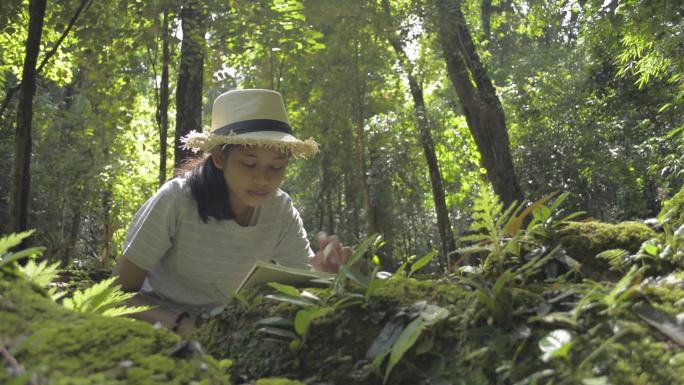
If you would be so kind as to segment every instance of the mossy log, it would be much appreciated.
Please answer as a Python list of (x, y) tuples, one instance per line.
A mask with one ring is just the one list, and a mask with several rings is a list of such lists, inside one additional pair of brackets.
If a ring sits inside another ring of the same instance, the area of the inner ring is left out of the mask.
[[(156, 329), (145, 323), (124, 318), (114, 318), (77, 313), (66, 309), (50, 300), (43, 291), (22, 279), (0, 273), (0, 342), (17, 362), (38, 380), (33, 383), (50, 384), (145, 385), (150, 384), (230, 384), (226, 370), (227, 362), (221, 362), (191, 349), (183, 349), (179, 337), (165, 330)], [(15, 376), (11, 368), (5, 370), (6, 358), (0, 374), (0, 384), (10, 383)]]
[(567, 254), (582, 264), (583, 273), (591, 277), (599, 277), (609, 270), (608, 261), (595, 258), (600, 252), (612, 249), (622, 249), (634, 254), (638, 251), (642, 243), (656, 236), (656, 232), (644, 224), (636, 222), (625, 222), (614, 224), (599, 222), (569, 222), (559, 229), (551, 241), (561, 243)]
[(684, 187), (670, 199), (665, 202), (659, 216), (660, 220), (674, 229), (678, 228), (684, 224)]
[[(602, 384), (684, 384), (684, 358), (679, 347), (638, 318), (630, 309), (630, 303), (581, 302), (583, 296), (556, 284), (512, 285), (497, 293), (495, 288), (485, 283), (470, 285), (462, 283), (395, 278), (384, 282), (368, 301), (338, 308), (315, 320), (303, 338), (277, 337), (265, 332), (262, 321), (293, 320), (302, 308), (291, 304), (270, 300), (258, 293), (252, 293), (230, 303), (223, 312), (199, 330), (198, 339), (214, 357), (234, 359), (233, 373), (242, 380), (267, 376), (283, 376), (314, 384), (370, 385), (375, 384), (451, 384), (458, 385), (531, 384), (536, 383), (577, 384), (586, 379), (604, 378)], [(422, 331), (387, 377), (388, 359), (376, 359), (378, 343), (393, 325), (408, 329), (411, 317), (420, 303), (432, 305), (448, 311), (448, 317)], [(573, 337), (567, 351), (557, 358), (544, 361), (540, 346), (548, 334), (559, 329), (565, 330)], [(644, 290), (639, 295), (675, 315), (674, 297), (680, 298), (684, 293), (681, 289), (668, 288), (661, 290)], [(325, 298), (331, 292), (323, 290), (312, 292), (325, 300), (319, 306), (332, 306), (340, 297)], [(575, 305), (587, 310), (577, 311), (577, 319), (573, 319)], [(293, 330), (291, 325), (279, 328)], [(609, 283), (604, 290), (611, 292)]]

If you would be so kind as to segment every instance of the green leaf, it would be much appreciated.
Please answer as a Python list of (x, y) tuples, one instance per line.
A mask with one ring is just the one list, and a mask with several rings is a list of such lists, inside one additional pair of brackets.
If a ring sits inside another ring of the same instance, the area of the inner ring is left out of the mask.
[(363, 256), (370, 246), (374, 244), (380, 240), (381, 236), (377, 234), (374, 234), (369, 236), (357, 247), (352, 255), (347, 262), (346, 265), (353, 265)]
[(280, 337), (290, 338), (293, 339), (298, 339), (297, 335), (292, 332), (291, 331), (278, 328), (270, 327), (265, 327), (257, 329), (257, 332), (273, 335)]
[(431, 260), (437, 255), (437, 251), (431, 251), (414, 263), (411, 266), (409, 277), (414, 273), (425, 266), (428, 265)]
[(372, 295), (376, 292), (378, 288), (382, 286), (383, 282), (382, 280), (378, 279), (375, 279), (371, 280), (366, 289), (366, 291), (364, 295), (364, 301), (368, 301)]
[(657, 257), (659, 254), (659, 247), (653, 244), (647, 243), (643, 245), (643, 250), (649, 255), (653, 257)]
[(286, 319), (282, 317), (268, 317), (257, 321), (257, 324), (263, 325), (274, 326), (289, 326), (293, 323), (291, 319)]
[(10, 234), (1, 238), (0, 239), (0, 256), (2, 256), (8, 252), (8, 250), (18, 245), (26, 238), (32, 234), (36, 230), (29, 230), (20, 233), (16, 233)]
[(403, 330), (403, 324), (397, 320), (389, 320), (383, 327), (376, 338), (373, 341), (366, 354), (366, 358), (372, 359), (382, 355), (384, 357), (390, 353), (392, 347), (397, 340)]
[(298, 311), (295, 317), (294, 324), (295, 331), (301, 336), (304, 337), (307, 333), (310, 325), (312, 321), (323, 316), (328, 313), (334, 309), (331, 307), (313, 307)]
[(449, 311), (445, 308), (436, 305), (428, 304), (424, 310), (420, 314), (420, 316), (423, 320), (426, 327), (431, 326), (449, 317)]
[(492, 290), (495, 296), (498, 297), (502, 292), (506, 286), (509, 281), (513, 278), (513, 274), (511, 270), (506, 270), (498, 279), (494, 285)]
[(26, 277), (30, 281), (41, 287), (47, 287), (56, 277), (59, 272), (60, 263), (58, 262), (48, 265), (47, 261), (43, 261), (37, 264), (33, 260), (29, 260), (25, 266), (21, 266), (19, 269)]
[(548, 334), (548, 335), (540, 340), (539, 345), (540, 348), (543, 353), (542, 358), (543, 362), (548, 362), (551, 358), (558, 357), (566, 357), (572, 342), (572, 335), (568, 330), (562, 329), (557, 329)]
[(384, 378), (383, 383), (387, 383), (388, 378), (392, 370), (401, 359), (406, 352), (414, 345), (424, 330), (425, 326), (422, 318), (418, 317), (409, 323), (406, 328), (402, 331), (394, 345), (393, 345), (388, 364)]
[(299, 291), (294, 287), (289, 285), (286, 285), (275, 282), (269, 282), (268, 285), (283, 294), (294, 297), (299, 297), (300, 295)]
[(355, 267), (350, 265), (343, 265), (339, 270), (348, 278), (359, 283), (362, 287), (367, 288), (370, 280), (359, 270)]
[(582, 379), (582, 385), (608, 385), (612, 384), (609, 381), (607, 376), (603, 376), (599, 377), (589, 378)]
[(45, 248), (43, 247), (34, 247), (23, 250), (16, 253), (11, 253), (6, 255), (0, 262), (0, 268), (13, 262), (26, 257), (35, 257), (41, 255)]
[(88, 313), (99, 314), (107, 316), (119, 316), (149, 310), (151, 307), (133, 307), (125, 306), (126, 302), (137, 294), (122, 291), (119, 285), (112, 285), (118, 277), (112, 277), (96, 284), (84, 290), (79, 290), (75, 292), (71, 298), (65, 298), (62, 303), (65, 308), (84, 313)]
[(265, 298), (275, 300), (277, 301), (290, 303), (298, 306), (309, 307), (315, 305), (310, 301), (300, 297), (293, 297), (288, 295), (278, 294), (270, 294), (265, 296)]

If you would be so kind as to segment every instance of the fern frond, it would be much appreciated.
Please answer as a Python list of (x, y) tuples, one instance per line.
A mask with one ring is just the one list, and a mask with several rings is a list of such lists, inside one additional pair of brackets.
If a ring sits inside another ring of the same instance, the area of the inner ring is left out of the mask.
[(26, 238), (32, 234), (35, 230), (29, 230), (24, 232), (18, 233), (14, 233), (0, 238), (0, 256), (4, 256), (8, 251), (10, 249), (18, 245)]
[(50, 265), (46, 260), (36, 264), (34, 260), (29, 260), (27, 264), (24, 266), (19, 267), (19, 269), (26, 277), (30, 281), (41, 287), (47, 287), (57, 276), (59, 272), (59, 262)]
[(84, 290), (76, 291), (71, 298), (67, 298), (63, 300), (62, 305), (68, 309), (84, 313), (89, 313), (116, 316), (134, 313), (144, 311), (149, 309), (149, 307), (133, 307), (125, 306), (126, 301), (134, 297), (136, 293), (130, 293), (122, 291), (119, 285), (112, 285), (117, 277), (112, 277), (96, 284)]
[(621, 271), (627, 269), (627, 263), (626, 259), (630, 256), (630, 252), (626, 250), (622, 249), (610, 249), (601, 252), (595, 256), (598, 258), (603, 259), (607, 261), (612, 269)]

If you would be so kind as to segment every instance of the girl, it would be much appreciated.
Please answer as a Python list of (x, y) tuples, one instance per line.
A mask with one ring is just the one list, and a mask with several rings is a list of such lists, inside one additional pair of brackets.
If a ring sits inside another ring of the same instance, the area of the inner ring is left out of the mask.
[[(333, 272), (350, 257), (351, 249), (342, 246), (337, 238), (322, 232), (318, 234), (320, 249), (315, 255), (311, 249), (300, 217), (289, 196), (279, 188), (290, 158), (305, 158), (318, 152), (318, 145), (313, 139), (299, 140), (293, 135), (281, 95), (271, 90), (254, 89), (228, 91), (215, 100), (212, 111), (212, 128), (210, 133), (192, 132), (183, 139), (184, 145), (195, 151), (201, 150), (209, 155), (180, 176), (167, 182), (136, 214), (129, 229), (122, 255), (113, 271), (124, 290), (139, 292), (130, 305), (152, 305), (155, 309), (133, 315), (137, 319), (158, 323), (184, 336), (190, 335), (194, 329), (193, 318), (202, 313), (225, 304), (233, 294), (240, 281), (256, 260), (272, 259), (280, 263), (295, 266), (311, 265), (315, 270)], [(332, 249), (334, 258), (324, 258), (324, 249), (327, 256)]]

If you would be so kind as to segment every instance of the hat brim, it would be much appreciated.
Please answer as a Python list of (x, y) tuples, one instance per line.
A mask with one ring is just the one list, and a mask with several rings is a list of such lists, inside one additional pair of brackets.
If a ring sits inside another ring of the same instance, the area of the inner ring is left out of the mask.
[(191, 131), (188, 135), (181, 139), (184, 148), (189, 149), (195, 152), (202, 151), (206, 153), (211, 151), (215, 146), (230, 144), (248, 146), (258, 146), (288, 152), (293, 156), (297, 158), (307, 158), (319, 152), (319, 144), (312, 138), (305, 140), (301, 140), (288, 133), (276, 131), (258, 131), (241, 134), (216, 135), (208, 132), (201, 132)]

